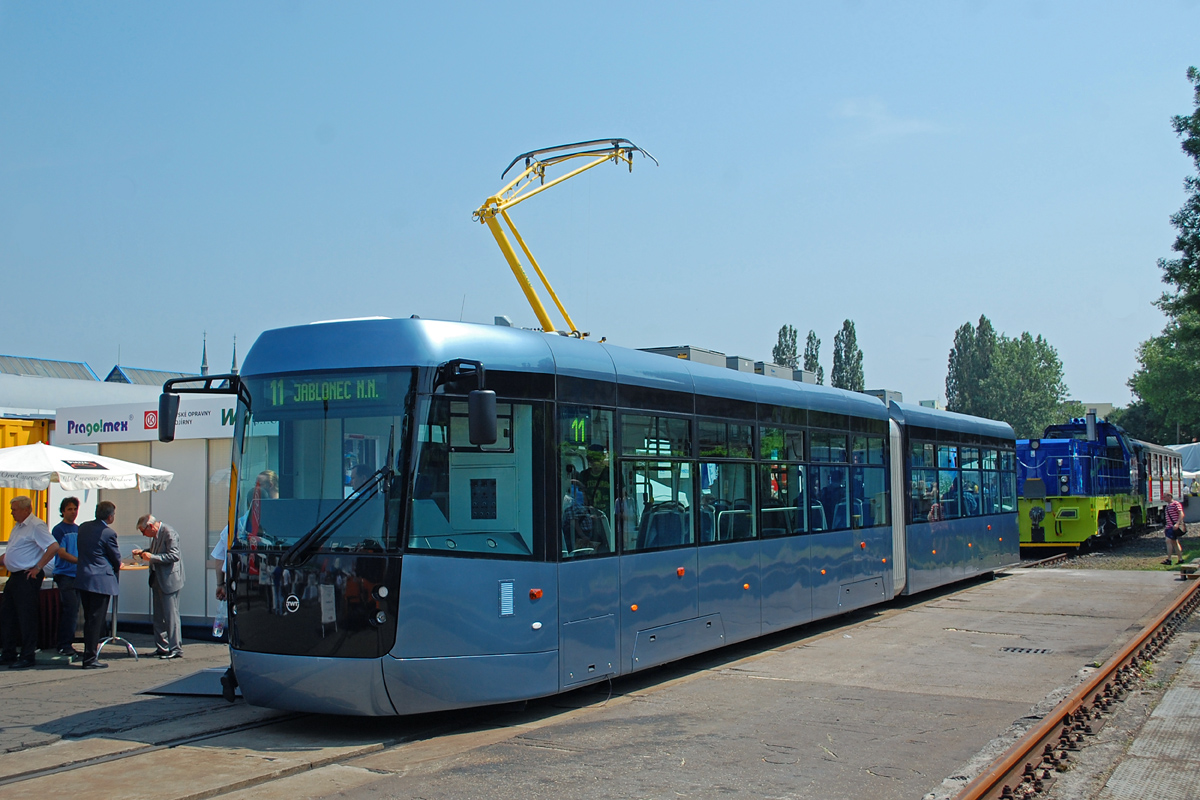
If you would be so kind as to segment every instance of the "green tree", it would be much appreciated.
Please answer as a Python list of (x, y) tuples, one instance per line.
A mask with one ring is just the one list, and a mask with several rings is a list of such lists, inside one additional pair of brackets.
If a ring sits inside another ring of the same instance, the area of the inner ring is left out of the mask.
[(799, 366), (797, 339), (797, 331), (793, 326), (784, 324), (779, 331), (778, 340), (772, 351), (772, 361), (776, 364), (795, 370)]
[(1186, 310), (1169, 322), (1161, 335), (1139, 345), (1137, 355), (1140, 366), (1128, 383), (1137, 401), (1146, 404), (1143, 419), (1153, 431), (1152, 441), (1160, 443), (1174, 443), (1177, 437), (1187, 442), (1200, 431), (1200, 313)]
[[(1172, 286), (1174, 290), (1163, 294), (1158, 304), (1170, 315), (1177, 316), (1186, 310), (1200, 313), (1200, 176), (1187, 176), (1184, 180), (1184, 187), (1187, 194), (1183, 207), (1169, 218), (1178, 233), (1172, 249), (1180, 255), (1173, 259), (1160, 259), (1158, 263), (1164, 274), (1163, 281)], [(1191, 66), (1185, 74), (1194, 87), (1193, 114), (1172, 117), (1172, 125), (1177, 135), (1184, 137), (1181, 148), (1192, 160), (1196, 170), (1200, 174), (1200, 70)]]
[[(1139, 398), (1122, 408), (1115, 408), (1108, 418), (1112, 422), (1120, 426), (1131, 436), (1137, 439), (1158, 443), (1174, 442), (1176, 438), (1176, 426), (1167, 420), (1164, 414), (1160, 413), (1144, 400)], [(1186, 440), (1191, 440), (1189, 434)]]
[(993, 324), (982, 314), (975, 329), (967, 322), (956, 331), (953, 346), (949, 354), (946, 384), (947, 410), (987, 417), (994, 412), (995, 400), (990, 394), (992, 383), (988, 380), (992, 372), (993, 362), (997, 339)]
[[(1184, 187), (1187, 194), (1183, 207), (1169, 219), (1178, 232), (1172, 247), (1178, 258), (1159, 260), (1164, 282), (1173, 287), (1156, 302), (1170, 317), (1161, 335), (1142, 342), (1138, 349), (1139, 368), (1128, 382), (1135, 400), (1119, 417), (1133, 436), (1161, 443), (1190, 440), (1200, 434), (1200, 398), (1197, 387), (1200, 376), (1200, 176), (1185, 176)], [(1200, 70), (1190, 67), (1186, 76), (1193, 86), (1193, 113), (1172, 117), (1173, 130), (1184, 139), (1181, 146), (1200, 174)]]
[(816, 379), (818, 384), (823, 384), (824, 374), (823, 368), (819, 363), (819, 356), (821, 344), (821, 340), (816, 336), (815, 331), (809, 330), (806, 342), (803, 365), (803, 369), (816, 374)]
[(990, 376), (986, 382), (994, 404), (985, 416), (1008, 422), (1014, 429), (1018, 438), (1035, 438), (1040, 436), (1047, 425), (1062, 421), (1074, 408), (1064, 405), (1067, 388), (1063, 378), (1063, 367), (1056, 350), (1040, 335), (1034, 337), (1025, 331), (1019, 337), (1011, 338), (1002, 335), (997, 341)]
[(857, 346), (854, 323), (846, 318), (840, 331), (836, 334), (834, 342), (833, 363), (831, 373), (831, 386), (860, 392), (864, 390), (863, 359), (862, 351)]

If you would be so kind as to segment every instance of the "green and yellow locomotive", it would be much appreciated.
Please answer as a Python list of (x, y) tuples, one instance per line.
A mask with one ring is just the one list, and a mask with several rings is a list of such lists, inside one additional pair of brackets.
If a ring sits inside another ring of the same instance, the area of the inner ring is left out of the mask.
[(1086, 417), (1047, 427), (1041, 439), (1017, 440), (1017, 481), (1021, 548), (1031, 550), (1082, 550), (1108, 543), (1161, 521), (1164, 493), (1182, 494), (1180, 454), (1161, 446), (1131, 438), (1119, 426), (1097, 419), (1092, 411)]

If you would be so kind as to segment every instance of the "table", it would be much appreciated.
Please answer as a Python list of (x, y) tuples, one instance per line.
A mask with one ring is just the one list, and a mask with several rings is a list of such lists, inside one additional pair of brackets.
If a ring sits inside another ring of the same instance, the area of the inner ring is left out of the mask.
[[(117, 625), (119, 594), (112, 596), (111, 604), (112, 618), (110, 636), (101, 640), (97, 648), (98, 655), (107, 644), (114, 643), (123, 644), (129, 654), (137, 661), (138, 655), (133, 645), (126, 640), (118, 636)], [(134, 565), (121, 563), (121, 571), (144, 571), (149, 569), (148, 565)]]

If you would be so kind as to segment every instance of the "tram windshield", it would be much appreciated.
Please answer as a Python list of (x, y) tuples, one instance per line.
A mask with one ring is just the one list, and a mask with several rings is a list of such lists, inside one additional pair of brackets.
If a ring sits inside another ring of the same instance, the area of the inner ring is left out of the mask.
[(413, 375), (407, 371), (321, 373), (245, 379), (252, 405), (243, 425), (238, 446), (236, 546), (262, 550), (285, 550), (297, 544), (307, 552), (390, 552), (399, 548), (396, 533), (399, 523), (398, 504), (400, 480), (392, 480), (398, 465), (404, 463), (401, 452)]

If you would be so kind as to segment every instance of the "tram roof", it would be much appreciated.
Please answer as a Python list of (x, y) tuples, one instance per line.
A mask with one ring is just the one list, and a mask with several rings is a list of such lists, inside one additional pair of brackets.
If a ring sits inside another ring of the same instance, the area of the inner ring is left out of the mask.
[(379, 369), (398, 366), (436, 366), (459, 357), (482, 361), (487, 369), (567, 376), (663, 390), (710, 395), (758, 403), (793, 407), (877, 419), (888, 419), (888, 410), (878, 398), (855, 392), (757, 375), (612, 345), (503, 326), (435, 320), (374, 318), (311, 324), (264, 331), (244, 359), (241, 375), (248, 377), (263, 374), (345, 369)]
[(1015, 439), (1015, 433), (1012, 427), (1007, 423), (974, 416), (911, 404), (892, 401), (890, 405), (891, 417), (902, 424), (928, 428), (955, 433), (976, 434), (998, 438)]

